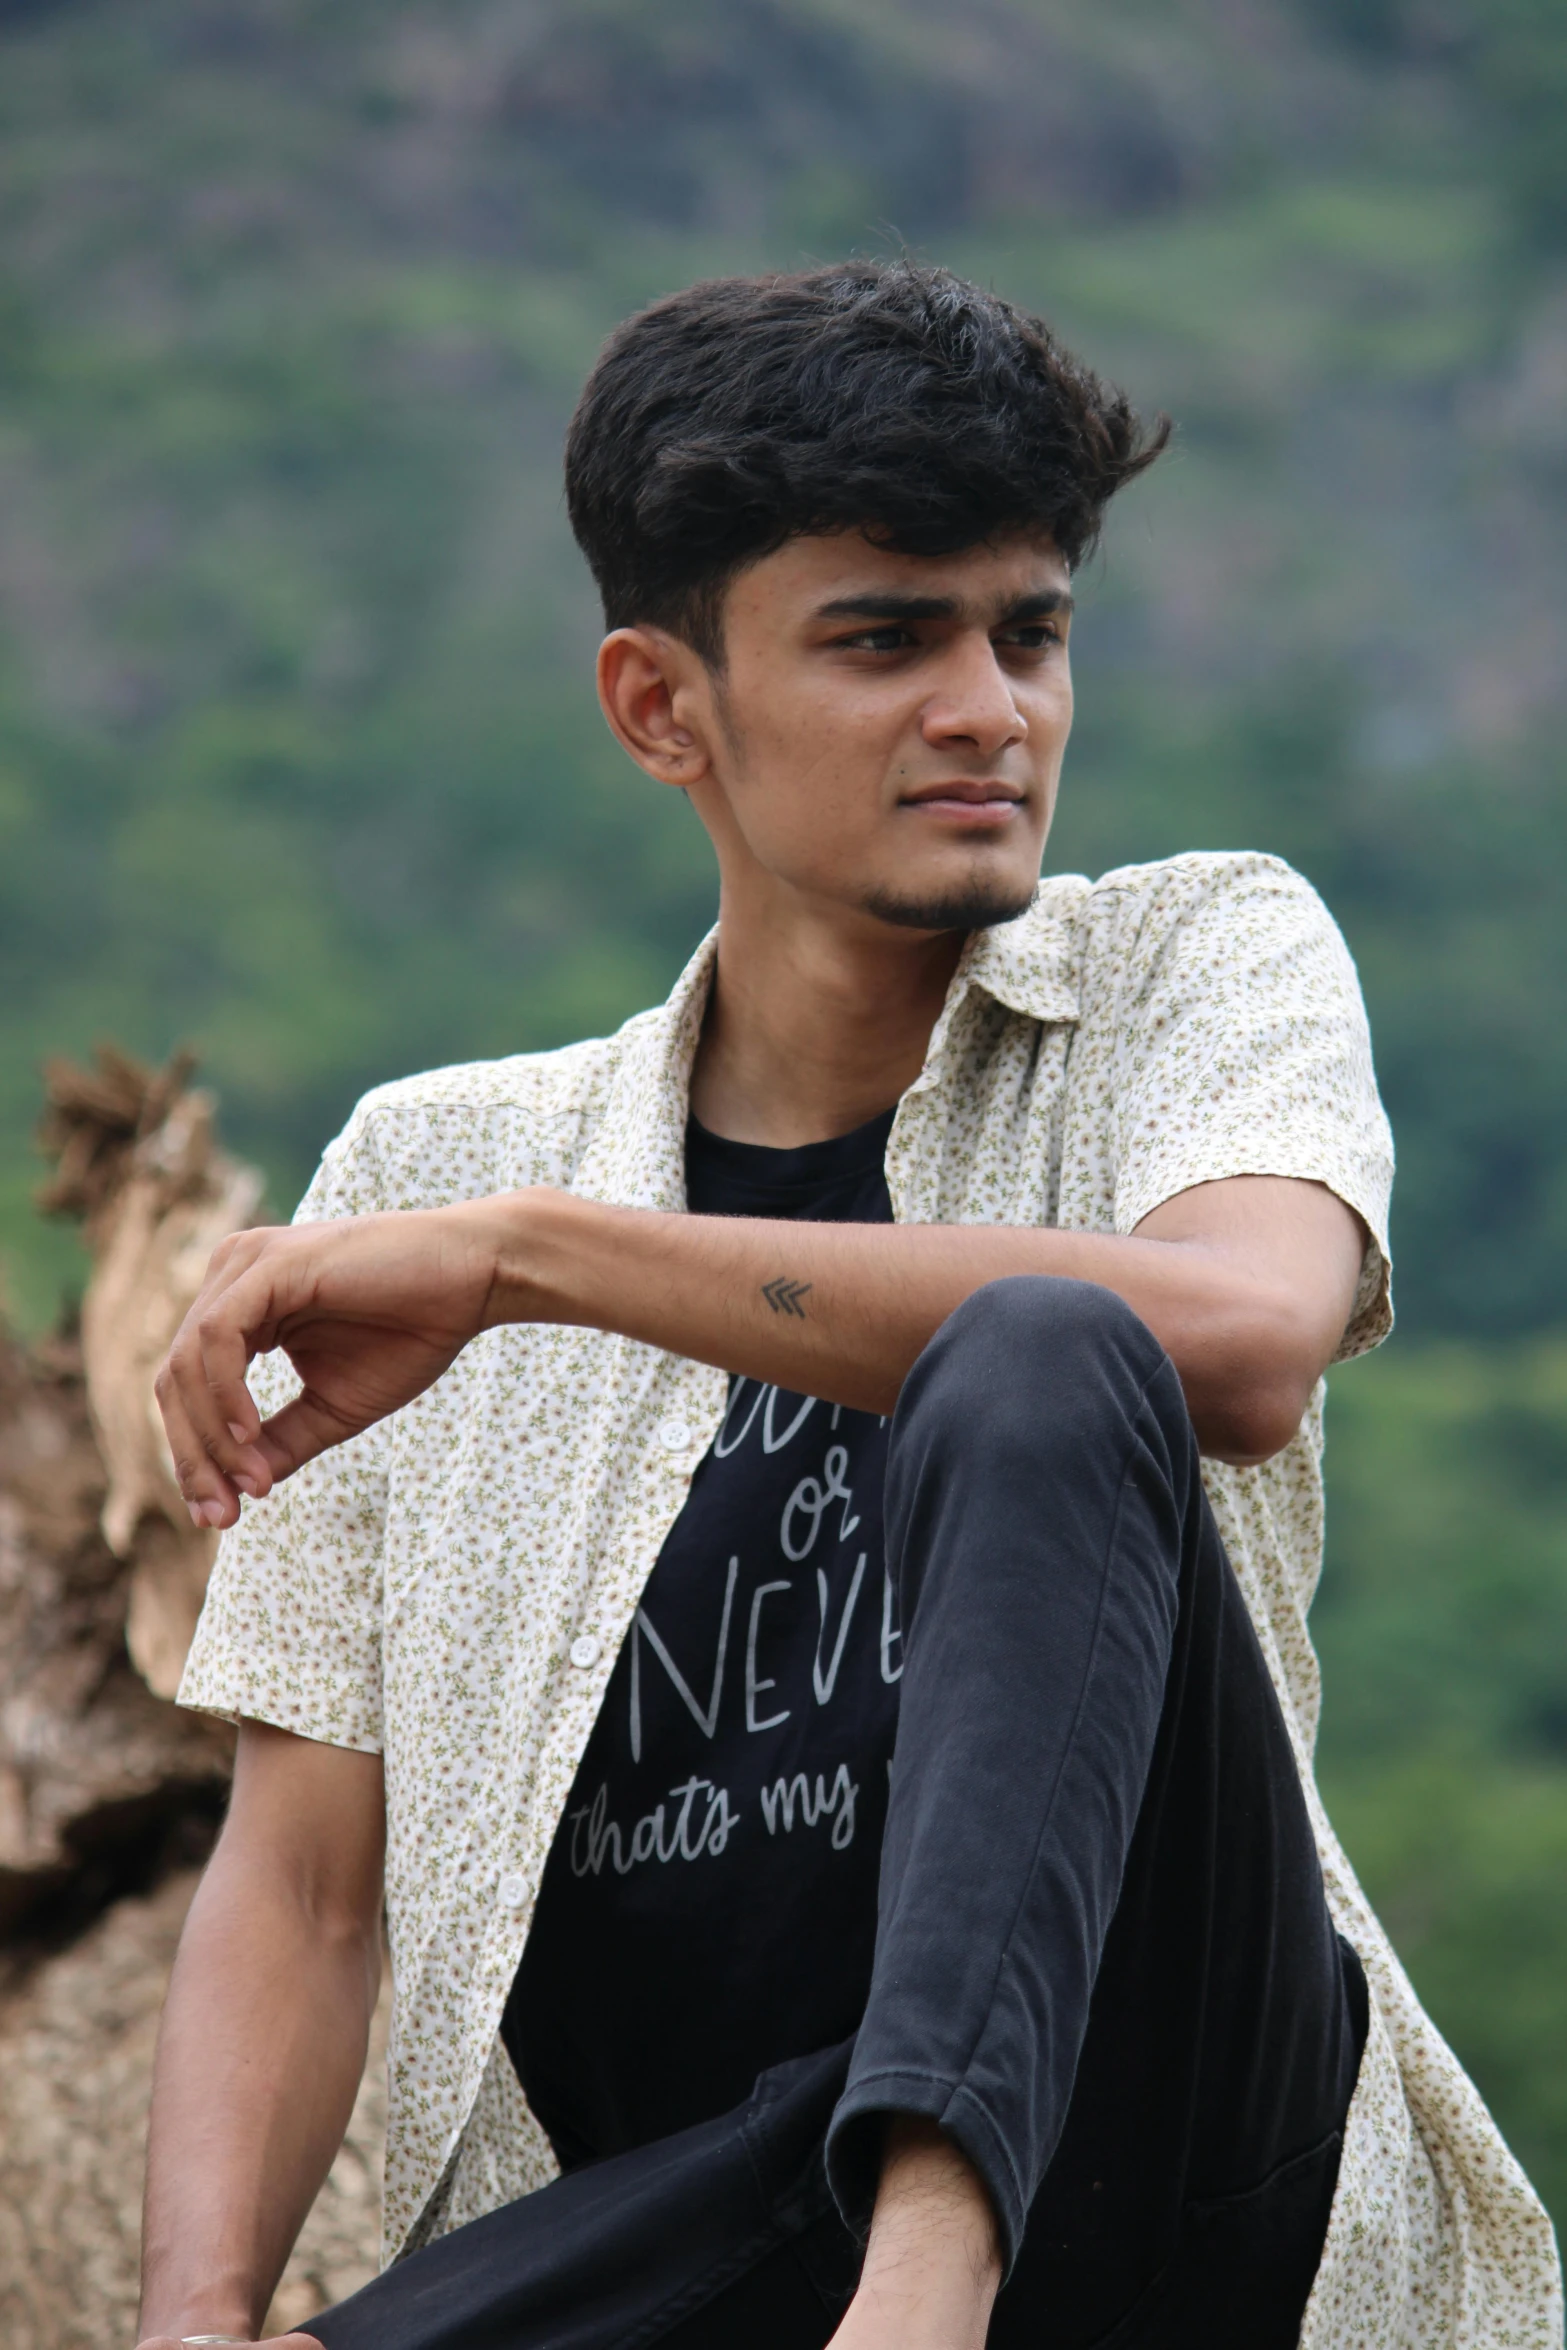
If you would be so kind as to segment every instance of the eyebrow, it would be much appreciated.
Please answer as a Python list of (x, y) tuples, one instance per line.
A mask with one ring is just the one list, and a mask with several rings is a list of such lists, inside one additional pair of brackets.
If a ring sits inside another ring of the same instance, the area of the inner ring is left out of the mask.
[[(853, 619), (890, 622), (938, 621), (959, 618), (964, 608), (957, 597), (907, 595), (881, 591), (834, 599), (817, 608), (816, 620)], [(1064, 589), (1048, 588), (1018, 598), (998, 615), (992, 626), (1073, 613), (1074, 597)]]

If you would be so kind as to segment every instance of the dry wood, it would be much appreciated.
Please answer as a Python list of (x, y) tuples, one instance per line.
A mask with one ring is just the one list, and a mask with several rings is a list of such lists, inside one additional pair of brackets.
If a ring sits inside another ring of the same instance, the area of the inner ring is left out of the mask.
[(45, 1071), (49, 1105), (40, 1137), (56, 1157), (56, 1172), (40, 1198), (47, 1212), (80, 1216), (95, 1263), (82, 1311), (82, 1340), (89, 1404), (108, 1478), (101, 1525), (111, 1551), (131, 1564), (126, 1629), (128, 1651), (154, 1692), (168, 1698), (176, 1691), (215, 1549), (214, 1537), (192, 1527), (174, 1480), (151, 1385), (156, 1368), (197, 1291), (212, 1250), (227, 1235), (256, 1221), (263, 1190), (261, 1176), (216, 1147), (212, 1095), (187, 1089), (192, 1062), (182, 1054), (157, 1073), (109, 1046), (99, 1046), (93, 1071), (56, 1060)]
[[(52, 1063), (43, 1140), (57, 1162), (40, 1204), (82, 1220), (94, 1263), (77, 1330), (27, 1350), (0, 1327), (0, 2340), (7, 2350), (88, 2350), (133, 2339), (143, 2140), (156, 2025), (180, 1924), (222, 1809), (233, 1733), (171, 1704), (212, 1559), (213, 1539), (192, 1529), (175, 1488), (152, 1393), (152, 1375), (219, 1238), (257, 1219), (262, 1181), (216, 1146), (212, 1097), (190, 1089), (186, 1057), (157, 1073), (105, 1046), (90, 1071)], [(378, 2245), (386, 1999), (349, 2136), (280, 2285), (269, 2331), (301, 2321), (373, 2274)]]

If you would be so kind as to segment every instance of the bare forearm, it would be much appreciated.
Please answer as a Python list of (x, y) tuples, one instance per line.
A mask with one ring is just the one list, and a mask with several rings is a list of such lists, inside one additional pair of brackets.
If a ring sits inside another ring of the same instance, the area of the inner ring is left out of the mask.
[(1218, 1249), (1202, 1245), (1040, 1228), (830, 1225), (657, 1214), (584, 1202), (562, 1193), (528, 1192), (479, 1203), (468, 1212), (485, 1219), (498, 1268), (488, 1320), (549, 1319), (611, 1329), (679, 1354), (858, 1408), (890, 1413), (913, 1360), (950, 1313), (984, 1283), (1013, 1274), (1057, 1274), (1099, 1283), (1119, 1293), (1161, 1338), (1182, 1376), (1198, 1431), (1213, 1451), (1244, 1457), (1250, 1448), (1235, 1425), (1234, 1400), (1248, 1345), (1266, 1359), (1271, 1299)]
[[(1241, 1175), (1191, 1187), (1155, 1208), (1129, 1237), (1031, 1227), (830, 1225), (664, 1213), (608, 1205), (544, 1187), (446, 1206), (238, 1236), (220, 1247), (157, 1382), (179, 1486), (199, 1524), (232, 1525), (242, 1492), (262, 1498), (277, 1479), (405, 1405), (431, 1385), (480, 1331), (511, 1322), (574, 1324), (619, 1333), (673, 1353), (856, 1408), (890, 1413), (913, 1362), (941, 1324), (980, 1286), (1013, 1274), (1059, 1275), (1094, 1282), (1119, 1294), (1161, 1341), (1176, 1366), (1203, 1449), (1231, 1462), (1261, 1461), (1291, 1439), (1316, 1379), (1335, 1354), (1353, 1304), (1367, 1239), (1356, 1214), (1322, 1185), (1289, 1178)], [(263, 1425), (243, 1377), (253, 1356), (282, 1344), (301, 1378), (299, 1393)]]
[(980, 2177), (954, 2143), (927, 2119), (904, 2115), (890, 2122), (877, 2199), (858, 2290), (828, 2350), (982, 2350), (1001, 2273), (1001, 2251), (993, 2213)]
[(160, 2036), (149, 2137), (144, 2246), (143, 2334), (227, 2333), (247, 2338), (258, 2331), (293, 2242), (343, 2136), (361, 2075), (379, 1976), (379, 1939), (310, 1916), (266, 1877), (226, 1865), (221, 1850), (197, 1897), (178, 1957)]

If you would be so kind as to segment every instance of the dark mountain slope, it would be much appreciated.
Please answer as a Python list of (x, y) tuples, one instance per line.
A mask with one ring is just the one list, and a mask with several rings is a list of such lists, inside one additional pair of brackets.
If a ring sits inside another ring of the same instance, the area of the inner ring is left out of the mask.
[(1080, 637), (1082, 715), (1055, 857), (1095, 865), (1189, 843), (1263, 843), (1299, 859), (1327, 889), (1363, 959), (1403, 1148), (1402, 1297), (1414, 1325), (1523, 1328), (1567, 1314), (1567, 1052), (1551, 1004), (1560, 981), (1562, 485), (1567, 302), (1541, 97), (1562, 68), (1555, 12), (1518, 1), (1449, 17), (1214, 0), (1090, 10), (999, 0), (953, 14), (923, 0), (450, 1), (42, 0), (0, 16), (0, 1156), (11, 1233), (23, 1208), (35, 1059), (111, 1026), (149, 1053), (192, 1036), (284, 1197), (363, 1083), (416, 1062), (562, 1037), (611, 1020), (664, 985), (711, 903), (703, 844), (611, 755), (585, 686), (594, 613), (558, 510), (557, 443), (573, 389), (601, 333), (634, 302), (697, 273), (908, 240), (1046, 308), (1144, 402), (1178, 416), (1179, 450), (1117, 516)]

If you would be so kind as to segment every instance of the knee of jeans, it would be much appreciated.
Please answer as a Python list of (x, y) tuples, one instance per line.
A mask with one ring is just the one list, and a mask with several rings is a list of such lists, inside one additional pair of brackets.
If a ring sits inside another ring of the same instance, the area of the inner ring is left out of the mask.
[(915, 1364), (903, 1393), (907, 1407), (944, 1410), (982, 1399), (990, 1410), (1012, 1401), (1034, 1413), (1047, 1395), (1072, 1399), (1074, 1419), (1095, 1395), (1141, 1391), (1168, 1358), (1147, 1325), (1119, 1295), (1095, 1283), (1055, 1276), (1020, 1275), (998, 1279), (973, 1292), (939, 1328)]
[(1096, 1283), (1058, 1276), (1018, 1275), (997, 1279), (972, 1292), (939, 1329), (932, 1342), (950, 1351), (975, 1350), (988, 1355), (1024, 1350), (1031, 1355), (1045, 1341), (1057, 1355), (1081, 1349), (1097, 1353), (1108, 1347), (1129, 1352), (1146, 1366), (1158, 1360), (1163, 1351), (1145, 1323), (1117, 1293)]

